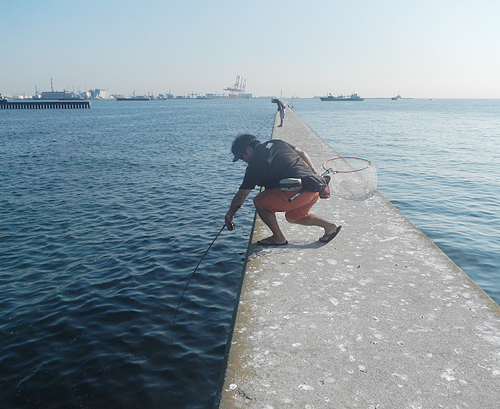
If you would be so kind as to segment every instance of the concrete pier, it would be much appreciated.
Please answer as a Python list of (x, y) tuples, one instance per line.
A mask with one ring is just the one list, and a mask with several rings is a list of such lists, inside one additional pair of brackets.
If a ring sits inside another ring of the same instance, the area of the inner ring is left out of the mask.
[[(278, 219), (290, 244), (284, 247), (264, 248), (253, 243), (271, 234), (258, 218), (248, 251), (243, 284), (228, 350), (227, 361), (219, 399), (214, 404), (222, 409), (247, 408), (473, 408), (500, 408), (500, 308), (456, 265), (418, 229), (379, 193), (364, 202), (349, 201), (334, 197), (317, 203), (311, 212), (343, 226), (335, 240), (325, 245), (318, 242), (323, 229), (288, 224), (280, 214)], [(319, 171), (322, 162), (338, 155), (292, 111), (287, 108), (284, 128), (274, 128), (273, 138), (286, 140), (307, 151)]]
[(20, 101), (11, 102), (9, 101), (0, 101), (0, 109), (86, 109), (90, 108), (90, 101), (78, 101), (68, 100), (66, 101), (63, 100), (59, 101), (26, 101), (28, 102)]

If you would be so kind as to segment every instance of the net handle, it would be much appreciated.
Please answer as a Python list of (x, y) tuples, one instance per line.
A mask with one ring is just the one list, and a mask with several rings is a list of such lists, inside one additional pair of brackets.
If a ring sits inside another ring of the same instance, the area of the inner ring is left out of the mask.
[[(364, 170), (371, 166), (371, 162), (367, 160), (361, 158), (353, 157), (336, 157), (338, 158), (333, 158), (324, 162), (323, 161), (322, 167), (328, 172), (330, 172), (334, 174), (339, 173), (352, 173)], [(336, 160), (340, 160), (338, 159), (353, 159), (362, 161), (367, 163), (368, 164), (364, 167), (359, 169), (344, 171), (336, 171), (332, 169), (334, 168), (326, 168), (325, 165), (328, 162)]]

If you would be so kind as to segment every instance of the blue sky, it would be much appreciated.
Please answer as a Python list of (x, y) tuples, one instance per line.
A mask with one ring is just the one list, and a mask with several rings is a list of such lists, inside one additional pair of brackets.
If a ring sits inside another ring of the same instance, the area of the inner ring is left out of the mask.
[(171, 92), (175, 95), (194, 93), (222, 93), (223, 89), (233, 84), (237, 74), (247, 79), (247, 92), (260, 96), (276, 95), (310, 97), (316, 95), (357, 93), (365, 97), (390, 97), (398, 93), (405, 97), (428, 98), (500, 98), (500, 0), (319, 0), (272, 2), (265, 0), (193, 0), (189, 1), (153, 0), (132, 1), (124, 0), (0, 0), (0, 23), (4, 34), (0, 44), (0, 93), (7, 95), (19, 93), (33, 94), (36, 88), (49, 91), (52, 77), (55, 90), (74, 89), (109, 88), (110, 93), (138, 94)]

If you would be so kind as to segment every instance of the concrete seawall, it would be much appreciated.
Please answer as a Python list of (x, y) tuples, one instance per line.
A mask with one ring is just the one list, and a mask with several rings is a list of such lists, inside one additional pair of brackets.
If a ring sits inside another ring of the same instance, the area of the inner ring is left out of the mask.
[[(467, 275), (379, 193), (364, 202), (349, 201), (334, 197), (318, 201), (312, 212), (342, 226), (342, 230), (333, 241), (325, 245), (318, 242), (323, 229), (288, 224), (280, 213), (278, 219), (290, 244), (284, 247), (264, 248), (253, 243), (271, 234), (258, 218), (248, 251), (245, 275), (227, 358), (227, 365), (220, 398), (214, 405), (222, 409), (247, 408), (500, 408), (500, 308)], [(273, 138), (286, 140), (306, 150), (319, 170), (321, 163), (338, 155), (294, 113), (287, 109), (284, 128), (274, 128)]]

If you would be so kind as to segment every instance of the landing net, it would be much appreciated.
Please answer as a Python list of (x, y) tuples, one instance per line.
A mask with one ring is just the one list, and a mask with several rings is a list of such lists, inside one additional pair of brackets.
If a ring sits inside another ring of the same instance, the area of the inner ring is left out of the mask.
[(367, 160), (353, 157), (339, 157), (328, 160), (322, 164), (323, 168), (326, 172), (323, 175), (331, 174), (331, 180), (329, 186), (330, 192), (345, 199), (358, 201), (362, 201), (367, 199), (374, 195), (377, 189), (377, 175), (375, 167), (372, 163)]

